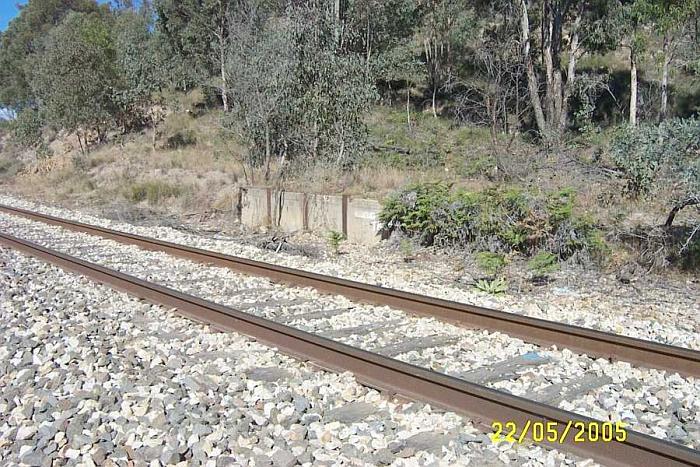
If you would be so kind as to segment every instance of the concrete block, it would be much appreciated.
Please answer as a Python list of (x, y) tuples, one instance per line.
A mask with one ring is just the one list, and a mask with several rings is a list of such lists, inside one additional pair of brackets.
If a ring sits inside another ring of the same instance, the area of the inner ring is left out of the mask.
[(348, 203), (347, 235), (349, 241), (362, 244), (373, 244), (377, 243), (381, 240), (380, 229), (380, 223), (377, 218), (381, 207), (380, 203), (376, 200), (358, 199), (350, 199)]
[(333, 230), (341, 233), (343, 228), (342, 211), (342, 196), (338, 196), (317, 194), (308, 194), (308, 202), (309, 230), (322, 234)]
[(300, 231), (304, 229), (304, 200), (305, 196), (303, 193), (287, 192), (280, 192), (282, 193), (273, 192), (273, 205), (274, 221), (279, 222), (279, 226), (283, 231), (288, 232)]
[(247, 187), (242, 189), (241, 202), (241, 222), (246, 226), (254, 228), (269, 224), (267, 201), (267, 192), (266, 188)]

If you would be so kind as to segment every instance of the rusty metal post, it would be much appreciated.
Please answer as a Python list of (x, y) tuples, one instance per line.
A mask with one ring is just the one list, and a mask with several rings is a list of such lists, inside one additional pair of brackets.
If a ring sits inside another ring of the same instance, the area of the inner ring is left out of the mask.
[(346, 238), (348, 234), (348, 195), (343, 194), (341, 200), (342, 198), (342, 233)]
[(272, 203), (271, 196), (272, 198), (271, 188), (267, 186), (266, 191), (267, 215), (267, 226), (270, 227), (272, 226)]
[(304, 231), (309, 231), (309, 195), (304, 191), (302, 198), (302, 227)]

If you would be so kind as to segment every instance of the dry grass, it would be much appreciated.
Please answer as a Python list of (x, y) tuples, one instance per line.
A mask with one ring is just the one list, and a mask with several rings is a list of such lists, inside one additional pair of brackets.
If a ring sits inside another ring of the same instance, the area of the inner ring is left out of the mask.
[[(622, 183), (585, 162), (587, 149), (571, 149), (547, 154), (519, 137), (512, 140), (506, 135), (493, 146), (488, 132), (482, 128), (456, 127), (447, 120), (421, 114), (414, 115), (414, 126), (408, 129), (401, 110), (381, 109), (370, 115), (371, 142), (375, 149), (350, 172), (326, 165), (298, 167), (280, 182), (286, 189), (311, 192), (344, 193), (360, 197), (382, 199), (392, 192), (410, 183), (443, 180), (473, 192), (503, 184), (535, 191), (551, 192), (570, 187), (577, 193), (577, 209), (613, 233), (662, 223), (668, 209), (662, 193), (639, 202), (622, 197)], [(80, 155), (71, 138), (65, 136), (53, 143), (55, 157), (26, 164), (21, 175), (5, 178), (11, 189), (25, 196), (70, 205), (108, 206), (114, 204), (134, 205), (176, 214), (216, 211), (234, 211), (237, 201), (238, 187), (253, 180), (253, 184), (263, 185), (262, 169), (247, 173), (247, 181), (241, 162), (246, 150), (230, 138), (224, 138), (219, 129), (219, 112), (208, 112), (196, 118), (188, 117), (189, 130), (196, 136), (196, 144), (170, 149), (160, 144), (153, 148), (151, 131), (117, 138), (86, 156)], [(408, 148), (411, 154), (396, 152), (390, 148)], [(14, 167), (7, 159), (0, 166)], [(276, 174), (280, 168), (273, 164), (271, 173)]]

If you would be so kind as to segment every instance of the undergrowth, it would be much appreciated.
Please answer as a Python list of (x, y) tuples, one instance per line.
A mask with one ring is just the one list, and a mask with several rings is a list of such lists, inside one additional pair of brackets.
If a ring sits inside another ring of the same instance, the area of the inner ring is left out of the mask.
[[(439, 182), (412, 185), (388, 198), (385, 202), (379, 217), (386, 231), (397, 229), (409, 236), (415, 237), (424, 245), (435, 245), (443, 247), (459, 247), (495, 254), (518, 253), (529, 257), (543, 251), (555, 256), (559, 260), (565, 260), (575, 256), (579, 260), (599, 259), (606, 251), (607, 247), (592, 219), (577, 214), (575, 208), (575, 193), (570, 188), (547, 194), (538, 194), (518, 189), (493, 188), (478, 192), (451, 189), (449, 185)], [(497, 269), (498, 255), (482, 255), (481, 259), (488, 269)]]
[(147, 201), (149, 205), (157, 205), (162, 199), (180, 196), (184, 191), (183, 187), (175, 185), (172, 185), (162, 181), (147, 181), (133, 185), (126, 195), (129, 200), (135, 203)]

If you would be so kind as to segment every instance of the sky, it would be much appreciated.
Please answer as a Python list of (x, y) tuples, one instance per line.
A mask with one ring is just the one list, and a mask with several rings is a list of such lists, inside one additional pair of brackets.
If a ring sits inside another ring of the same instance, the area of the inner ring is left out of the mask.
[[(27, 0), (0, 0), (0, 31), (4, 31), (11, 20), (18, 14), (19, 10), (16, 5), (19, 4), (23, 5), (27, 3)], [(98, 3), (108, 3), (108, 0), (98, 0)]]
[(0, 30), (4, 31), (7, 27), (10, 20), (15, 17), (18, 13), (18, 9), (16, 4), (23, 4), (27, 1), (11, 0), (0, 0)]

